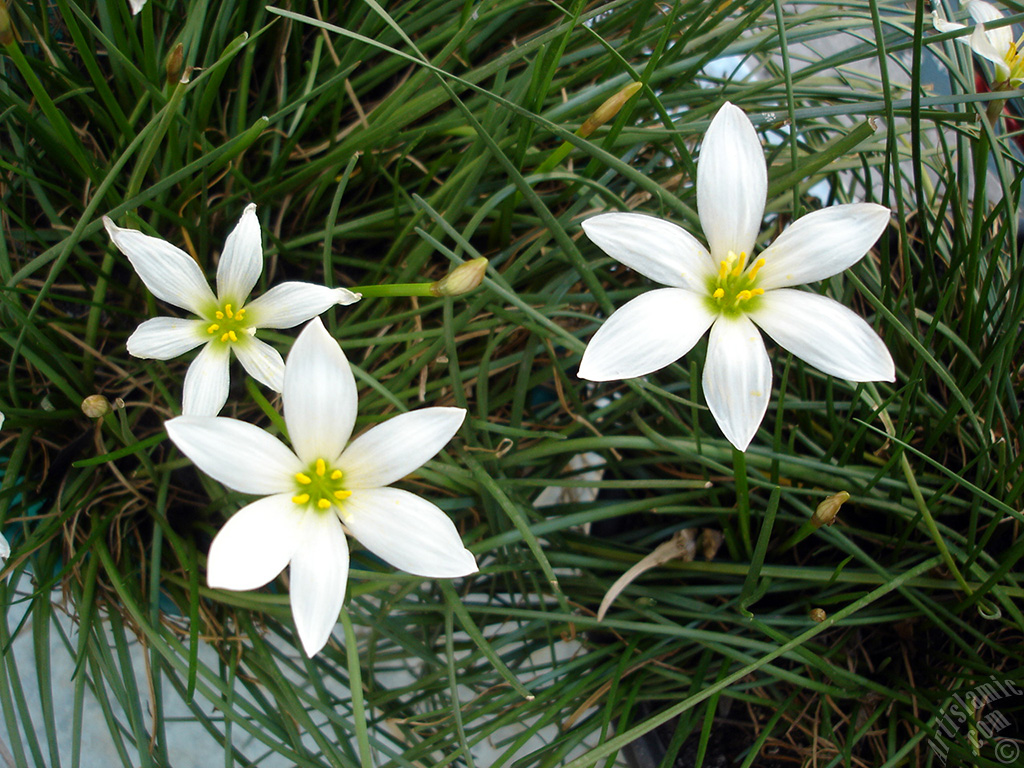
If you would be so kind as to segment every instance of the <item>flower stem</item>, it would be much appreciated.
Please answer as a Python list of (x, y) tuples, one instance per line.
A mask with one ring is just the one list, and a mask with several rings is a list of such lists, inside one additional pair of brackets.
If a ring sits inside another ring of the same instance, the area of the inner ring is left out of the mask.
[(362, 294), (364, 298), (428, 296), (433, 297), (437, 296), (432, 287), (434, 283), (414, 283), (356, 286), (349, 289), (354, 292)]
[(373, 764), (372, 755), (369, 739), (363, 695), (363, 690), (357, 642), (351, 620), (346, 610), (340, 611), (340, 621), (343, 627), (348, 664), (349, 682), (349, 688), (352, 698), (352, 713), (358, 747), (361, 768), (372, 768)]
[(739, 530), (745, 554), (750, 557), (753, 552), (750, 528), (750, 507), (748, 483), (745, 456), (743, 451), (733, 448), (734, 479), (736, 486)]

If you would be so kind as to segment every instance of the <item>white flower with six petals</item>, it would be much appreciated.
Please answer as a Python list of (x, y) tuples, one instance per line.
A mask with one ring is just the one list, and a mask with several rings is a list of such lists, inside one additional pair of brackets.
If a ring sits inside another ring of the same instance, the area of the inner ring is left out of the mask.
[(346, 531), (390, 565), (416, 575), (439, 578), (461, 577), (477, 571), (475, 558), (465, 547), (453, 523), (437, 506), (411, 493), (387, 486), (419, 468), (451, 439), (464, 421), (464, 408), (430, 407), (401, 414), (373, 427), (349, 443), (357, 412), (356, 382), (341, 347), (316, 318), (305, 327), (289, 354), (284, 375), (283, 412), (293, 448), (253, 424), (222, 417), (180, 416), (165, 423), (170, 438), (202, 471), (238, 492), (266, 496), (240, 509), (220, 530), (209, 549), (207, 582), (211, 587), (247, 591), (265, 585), (290, 564), (291, 609), (304, 650), (311, 657), (326, 644), (344, 602), (349, 561)]
[[(976, 23), (972, 35), (955, 38), (958, 42), (967, 45), (976, 53), (994, 64), (996, 71), (996, 81), (992, 86), (993, 90), (1019, 87), (1024, 80), (1024, 60), (1020, 55), (1019, 50), (1024, 39), (1015, 42), (1010, 24), (990, 29), (985, 28), (986, 23), (1003, 19), (1004, 17), (995, 6), (981, 0), (968, 0), (963, 6), (969, 13)], [(939, 32), (949, 32), (966, 29), (966, 25), (948, 21), (936, 9), (933, 13), (933, 25)]]
[(766, 413), (771, 391), (771, 365), (757, 325), (778, 344), (828, 374), (854, 381), (895, 380), (894, 364), (883, 342), (866, 322), (834, 300), (812, 293), (794, 290), (790, 286), (826, 279), (857, 262), (885, 230), (891, 212), (883, 206), (867, 203), (832, 206), (803, 216), (786, 229), (756, 260), (750, 259), (762, 221), (767, 191), (767, 173), (762, 147), (752, 124), (742, 110), (727, 102), (717, 113), (705, 135), (697, 166), (697, 207), (710, 251), (683, 229), (667, 221), (638, 213), (606, 213), (589, 218), (581, 224), (588, 237), (613, 258), (667, 287), (634, 298), (611, 315), (587, 346), (578, 372), (582, 378), (603, 381), (639, 377), (661, 369), (689, 351), (710, 327), (710, 336), (702, 380), (707, 405), (729, 442), (745, 451)]
[(201, 345), (205, 345), (189, 367), (184, 384), (182, 411), (188, 415), (216, 415), (226, 403), (229, 390), (229, 362), (232, 349), (249, 375), (279, 393), (283, 385), (284, 362), (276, 350), (253, 336), (258, 328), (288, 328), (305, 322), (335, 305), (347, 305), (359, 300), (360, 295), (343, 288), (331, 288), (298, 281), (279, 284), (260, 297), (246, 303), (263, 270), (261, 235), (255, 204), (248, 204), (235, 228), (228, 236), (217, 267), (217, 296), (213, 294), (198, 264), (188, 254), (165, 241), (134, 230), (117, 227), (107, 216), (102, 221), (116, 247), (126, 256), (148, 289), (158, 298), (197, 315), (198, 319), (159, 317), (144, 321), (126, 342), (129, 353), (135, 357), (168, 360)]

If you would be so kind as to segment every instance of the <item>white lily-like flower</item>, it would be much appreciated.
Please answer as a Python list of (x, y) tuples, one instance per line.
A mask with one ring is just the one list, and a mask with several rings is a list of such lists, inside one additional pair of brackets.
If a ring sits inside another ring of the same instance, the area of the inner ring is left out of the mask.
[(238, 492), (266, 496), (240, 509), (216, 535), (208, 555), (208, 584), (216, 589), (251, 590), (270, 582), (289, 564), (292, 614), (304, 649), (310, 657), (326, 644), (344, 602), (349, 560), (346, 532), (387, 563), (415, 575), (440, 578), (465, 576), (478, 570), (474, 556), (465, 548), (453, 523), (437, 506), (409, 492), (387, 486), (419, 468), (452, 438), (466, 417), (462, 408), (432, 407), (404, 413), (372, 428), (349, 443), (357, 411), (356, 382), (341, 347), (315, 318), (301, 333), (287, 356), (282, 407), (293, 449), (254, 425), (223, 417), (183, 416), (166, 421), (167, 432), (178, 447), (204, 472)]
[[(1019, 52), (1024, 39), (1015, 41), (1010, 24), (986, 30), (985, 23), (1004, 19), (1003, 15), (991, 4), (982, 0), (969, 0), (962, 5), (969, 13), (976, 23), (972, 35), (955, 38), (958, 42), (969, 46), (975, 53), (995, 64), (996, 80), (992, 86), (993, 90), (1019, 87), (1024, 80), (1024, 63)], [(933, 25), (939, 32), (949, 32), (966, 29), (966, 25), (946, 20), (938, 10), (933, 10)]]
[(246, 303), (263, 270), (261, 235), (255, 204), (248, 204), (235, 228), (228, 236), (217, 267), (217, 296), (213, 294), (198, 264), (188, 254), (160, 238), (148, 236), (136, 230), (118, 228), (107, 216), (102, 220), (115, 246), (126, 256), (148, 289), (158, 298), (199, 316), (195, 319), (159, 317), (144, 321), (127, 341), (128, 352), (136, 357), (163, 360), (171, 359), (200, 345), (205, 345), (189, 367), (184, 384), (183, 413), (189, 415), (217, 415), (228, 398), (230, 351), (234, 351), (249, 375), (279, 393), (283, 387), (284, 363), (280, 353), (254, 336), (258, 328), (288, 328), (311, 319), (332, 306), (352, 304), (361, 296), (343, 288), (333, 288), (301, 282), (288, 282), (277, 285), (261, 297)]
[(790, 287), (836, 275), (858, 261), (884, 231), (891, 212), (883, 206), (868, 203), (832, 206), (799, 218), (755, 259), (750, 259), (761, 224), (767, 193), (767, 171), (762, 148), (752, 124), (742, 110), (727, 102), (714, 117), (704, 138), (697, 167), (697, 207), (710, 251), (683, 229), (667, 221), (638, 213), (607, 213), (590, 218), (581, 225), (590, 239), (615, 259), (668, 288), (646, 292), (614, 312), (593, 337), (585, 351), (578, 374), (584, 379), (604, 381), (637, 377), (657, 371), (687, 353), (710, 327), (710, 335), (702, 386), (709, 408), (728, 440), (741, 451), (747, 448), (766, 412), (771, 390), (771, 365), (757, 325), (778, 344), (823, 371), (852, 381), (894, 380), (894, 364), (883, 342), (866, 322), (834, 300)]

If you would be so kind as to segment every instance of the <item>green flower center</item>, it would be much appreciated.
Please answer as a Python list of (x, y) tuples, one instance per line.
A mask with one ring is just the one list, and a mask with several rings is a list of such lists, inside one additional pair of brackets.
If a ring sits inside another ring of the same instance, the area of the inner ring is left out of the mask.
[(236, 342), (244, 335), (249, 333), (250, 324), (245, 317), (246, 312), (245, 308), (234, 309), (232, 303), (226, 303), (215, 309), (208, 317), (209, 323), (206, 327), (206, 333), (214, 339), (224, 343)]
[(306, 472), (299, 472), (294, 475), (297, 492), (292, 498), (292, 502), (301, 507), (309, 506), (318, 511), (328, 511), (332, 506), (340, 508), (341, 502), (351, 496), (352, 492), (344, 488), (342, 471), (335, 468), (329, 468), (324, 459), (319, 458), (311, 464)]
[(736, 254), (730, 251), (725, 259), (721, 261), (718, 275), (709, 281), (709, 304), (713, 312), (734, 315), (748, 311), (758, 304), (760, 296), (764, 294), (764, 290), (757, 287), (758, 273), (765, 263), (765, 259), (760, 258), (747, 268), (747, 253)]

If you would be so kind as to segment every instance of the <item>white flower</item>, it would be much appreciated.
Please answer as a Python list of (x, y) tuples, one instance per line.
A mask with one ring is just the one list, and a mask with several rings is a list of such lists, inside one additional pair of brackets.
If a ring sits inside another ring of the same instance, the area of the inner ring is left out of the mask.
[[(1024, 81), (1024, 63), (1018, 50), (1024, 40), (1014, 41), (1011, 25), (985, 30), (985, 23), (1000, 20), (1005, 18), (994, 6), (982, 0), (969, 0), (963, 5), (977, 23), (971, 35), (955, 38), (958, 42), (968, 45), (974, 52), (993, 63), (996, 69), (996, 81), (992, 87), (998, 91), (998, 86), (1017, 87)], [(933, 13), (933, 25), (940, 33), (966, 29), (966, 25), (947, 21), (936, 9)]]
[(147, 0), (129, 0), (129, 3), (131, 10), (132, 15), (136, 15), (141, 12), (141, 11), (146, 4)]
[(339, 345), (316, 318), (302, 331), (287, 358), (283, 397), (284, 416), (293, 449), (254, 425), (230, 418), (181, 416), (165, 424), (174, 443), (203, 471), (237, 492), (266, 496), (239, 510), (216, 535), (208, 555), (208, 584), (216, 589), (251, 590), (266, 584), (290, 564), (291, 607), (305, 652), (312, 657), (328, 640), (344, 600), (349, 561), (346, 530), (372, 552), (395, 567), (420, 576), (447, 578), (469, 575), (478, 569), (473, 555), (465, 548), (453, 523), (437, 506), (407, 491), (386, 487), (423, 465), (451, 439), (464, 420), (464, 409), (434, 406), (402, 414), (370, 429), (349, 444), (357, 409), (356, 386), (351, 369)]
[(9, 544), (7, 540), (1, 532), (0, 534), (0, 560), (6, 560), (10, 555), (10, 548)]
[(710, 327), (710, 336), (703, 374), (703, 389), (710, 410), (729, 441), (742, 451), (749, 445), (767, 409), (771, 388), (771, 366), (756, 324), (777, 343), (826, 373), (853, 381), (894, 380), (894, 364), (883, 342), (865, 321), (830, 298), (789, 288), (835, 275), (858, 261), (886, 228), (890, 210), (875, 204), (837, 205), (808, 214), (791, 225), (756, 259), (749, 259), (761, 224), (767, 189), (767, 173), (762, 149), (754, 128), (742, 110), (727, 102), (715, 116), (704, 138), (697, 169), (697, 206), (711, 253), (690, 234), (668, 221), (636, 213), (605, 213), (582, 222), (586, 235), (611, 256), (668, 288), (651, 291), (628, 302), (606, 321), (587, 346), (578, 372), (582, 378), (601, 381), (638, 377), (658, 370), (687, 353)]
[(250, 303), (246, 302), (263, 269), (261, 234), (254, 203), (248, 205), (235, 228), (228, 236), (217, 267), (217, 293), (215, 297), (198, 265), (188, 254), (165, 241), (130, 229), (121, 229), (105, 216), (103, 222), (116, 247), (127, 257), (146, 286), (158, 298), (197, 315), (198, 319), (159, 317), (144, 321), (126, 342), (129, 353), (137, 357), (164, 360), (171, 359), (199, 345), (205, 345), (189, 367), (184, 383), (183, 413), (189, 415), (216, 415), (226, 403), (229, 389), (229, 360), (232, 349), (251, 376), (279, 393), (283, 385), (284, 362), (276, 350), (253, 336), (258, 328), (288, 328), (311, 319), (335, 304), (348, 305), (361, 297), (343, 288), (332, 288), (301, 282), (285, 282)]

